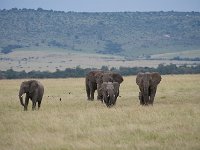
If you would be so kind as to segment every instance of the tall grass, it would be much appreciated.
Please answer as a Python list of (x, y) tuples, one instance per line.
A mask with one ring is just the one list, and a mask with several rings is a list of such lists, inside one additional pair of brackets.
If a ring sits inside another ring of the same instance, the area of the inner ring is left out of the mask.
[(84, 83), (84, 78), (72, 79), (45, 79), (39, 80), (45, 85), (45, 92), (40, 111), (31, 111), (32, 102), (29, 102), (29, 110), (25, 113), (19, 103), (18, 96), (19, 85), (24, 80), (0, 80), (0, 149), (3, 150), (35, 150), (78, 149), (107, 149), (111, 150), (122, 149), (177, 149), (185, 150), (192, 149), (200, 149), (200, 75), (173, 75), (169, 76), (162, 76), (162, 80), (158, 88), (154, 106), (144, 107), (139, 105), (138, 96), (138, 88), (135, 82), (135, 76), (126, 77), (120, 88), (120, 96), (115, 107), (108, 108), (98, 100), (88, 101), (87, 102)]

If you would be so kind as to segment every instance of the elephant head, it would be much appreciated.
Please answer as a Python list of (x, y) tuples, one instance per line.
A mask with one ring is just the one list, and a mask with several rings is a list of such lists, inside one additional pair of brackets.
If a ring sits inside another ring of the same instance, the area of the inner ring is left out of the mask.
[(156, 92), (157, 86), (160, 82), (161, 81), (161, 77), (159, 73), (155, 72), (151, 73), (147, 72), (145, 73), (138, 73), (137, 77), (136, 78), (136, 82), (139, 87), (140, 91), (139, 95), (140, 103), (140, 104), (144, 105), (153, 104), (154, 99)]
[(101, 86), (102, 94), (103, 95), (103, 99), (107, 107), (109, 107), (113, 105), (115, 105), (117, 98), (119, 94), (119, 86), (120, 86), (118, 82), (103, 82)]

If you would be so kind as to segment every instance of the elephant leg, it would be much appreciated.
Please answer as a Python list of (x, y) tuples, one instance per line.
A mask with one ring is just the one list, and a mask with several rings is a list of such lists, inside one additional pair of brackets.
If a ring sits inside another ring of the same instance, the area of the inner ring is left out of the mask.
[(41, 103), (41, 101), (38, 101), (38, 110), (39, 110)]
[(32, 103), (32, 110), (34, 111), (36, 108), (36, 102), (34, 100)]
[(140, 105), (145, 105), (144, 96), (142, 91), (142, 87), (140, 85), (139, 89), (140, 89), (139, 95)]
[(143, 93), (142, 95), (142, 92), (139, 92), (139, 95), (140, 105), (145, 105)]
[(29, 98), (26, 94), (25, 102), (24, 111), (27, 111), (27, 109), (29, 101)]
[(86, 91), (88, 100), (90, 100), (90, 89), (88, 85), (86, 85)]
[(37, 96), (37, 94), (35, 94), (32, 99), (32, 110), (35, 110), (36, 108)]
[(139, 96), (138, 96), (140, 101), (142, 101), (142, 97), (143, 99), (142, 95), (142, 94), (143, 93), (139, 92)]
[(152, 88), (151, 91), (150, 97), (149, 104), (153, 105), (154, 100), (156, 92), (156, 89), (158, 88)]
[(150, 96), (147, 95), (143, 96), (143, 102), (142, 100), (143, 104), (144, 105), (148, 105), (149, 101), (149, 97)]
[(93, 88), (91, 91), (91, 98), (89, 99), (94, 100), (94, 96), (95, 90)]
[(95, 91), (97, 88), (95, 84), (94, 83), (90, 83), (89, 85), (90, 91), (90, 100), (94, 100), (94, 95)]
[(103, 98), (102, 89), (100, 87), (102, 86), (98, 84), (97, 85), (97, 100), (101, 100), (101, 102)]
[(107, 95), (103, 96), (104, 103), (105, 103), (107, 107), (109, 107), (109, 103), (108, 105), (109, 101)]
[(117, 104), (116, 103), (117, 98), (116, 96), (113, 102), (113, 105)]
[(106, 103), (106, 106), (109, 107), (111, 106), (110, 101), (110, 99), (108, 99)]

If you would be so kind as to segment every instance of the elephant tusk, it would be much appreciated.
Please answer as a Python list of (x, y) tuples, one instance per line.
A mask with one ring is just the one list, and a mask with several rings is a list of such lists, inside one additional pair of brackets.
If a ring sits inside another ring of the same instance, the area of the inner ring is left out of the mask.
[(25, 94), (23, 94), (19, 97), (23, 98), (23, 95)]

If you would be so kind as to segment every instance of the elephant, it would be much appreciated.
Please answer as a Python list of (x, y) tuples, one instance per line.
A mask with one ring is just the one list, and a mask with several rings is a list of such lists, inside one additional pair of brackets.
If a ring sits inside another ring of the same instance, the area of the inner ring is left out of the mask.
[(86, 90), (88, 100), (94, 100), (94, 93), (96, 89), (97, 91), (97, 78), (103, 74), (103, 71), (99, 70), (93, 70), (95, 71), (90, 71), (86, 76), (85, 80)]
[[(27, 111), (28, 103), (29, 103), (29, 99), (33, 100), (32, 101), (32, 110), (35, 110), (37, 101), (38, 103), (38, 110), (40, 107), (44, 92), (44, 87), (39, 81), (33, 80), (28, 80), (30, 81), (26, 81), (22, 82), (20, 88), (19, 93), (19, 97), (21, 105), (24, 107), (24, 111)], [(25, 101), (25, 105), (23, 102), (23, 94), (26, 93)]]
[(97, 99), (100, 100), (102, 99), (102, 96), (100, 88), (102, 83), (105, 81), (106, 82), (110, 81), (111, 82), (118, 82), (120, 85), (123, 81), (123, 77), (120, 74), (111, 72), (105, 72), (101, 70), (93, 70), (95, 71), (90, 71), (86, 76), (85, 80), (86, 90), (88, 100), (94, 100), (94, 93), (96, 89), (98, 93)]
[(97, 90), (98, 94), (97, 98), (101, 100), (103, 97), (102, 93), (101, 88), (99, 88), (103, 82), (115, 82), (119, 83), (119, 86), (123, 81), (124, 79), (123, 78), (120, 74), (112, 72), (106, 72), (102, 74), (99, 74), (98, 78), (97, 76)]
[(119, 95), (119, 86), (120, 86), (118, 82), (103, 82), (101, 85), (101, 89), (103, 97), (102, 103), (104, 101), (107, 107), (111, 107), (111, 106), (115, 105), (117, 98)]
[(138, 73), (136, 78), (136, 82), (139, 87), (140, 90), (139, 95), (140, 104), (143, 105), (149, 105), (149, 104), (153, 105), (154, 100), (158, 84), (160, 83), (161, 79), (162, 79), (160, 74), (157, 72), (153, 72), (151, 73), (147, 72), (145, 73)]

